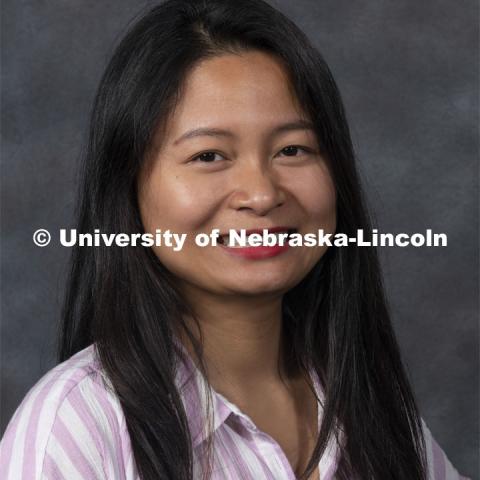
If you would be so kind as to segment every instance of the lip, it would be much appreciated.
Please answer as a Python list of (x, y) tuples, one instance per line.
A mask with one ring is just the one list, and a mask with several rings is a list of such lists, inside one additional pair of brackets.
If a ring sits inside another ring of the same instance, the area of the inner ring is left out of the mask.
[[(246, 234), (248, 235), (254, 233), (263, 233), (263, 230), (267, 230), (269, 234), (270, 233), (276, 233), (276, 232), (292, 230), (298, 230), (294, 227), (284, 226), (277, 226), (275, 227), (266, 227), (253, 229), (249, 229), (245, 230)], [(218, 235), (223, 236), (229, 234), (229, 232), (223, 232)], [(230, 230), (234, 230), (236, 229), (232, 229)]]
[[(277, 256), (289, 250), (291, 246), (287, 243), (286, 245), (264, 246), (232, 248), (227, 246), (222, 243), (217, 244), (227, 253), (234, 256), (249, 259), (262, 259)], [(254, 233), (262, 234), (265, 229), (269, 233), (284, 232), (292, 230), (297, 231), (294, 227), (278, 226), (276, 227), (267, 227), (256, 229), (246, 229), (245, 231), (247, 235)], [(227, 235), (227, 233), (221, 233), (220, 236)]]
[(222, 244), (218, 245), (228, 253), (234, 256), (241, 257), (249, 259), (257, 259), (268, 258), (276, 256), (281, 254), (285, 252), (291, 248), (288, 244), (281, 246), (279, 245), (270, 247), (268, 246), (248, 247), (242, 248), (234, 248), (228, 247)]

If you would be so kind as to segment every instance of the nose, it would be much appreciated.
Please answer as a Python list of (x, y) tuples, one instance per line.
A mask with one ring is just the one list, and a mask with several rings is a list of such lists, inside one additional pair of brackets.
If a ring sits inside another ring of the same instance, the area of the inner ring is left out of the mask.
[(272, 210), (280, 206), (285, 202), (286, 196), (284, 191), (279, 184), (276, 174), (270, 167), (266, 167), (259, 162), (246, 162), (243, 166), (237, 170), (234, 181), (235, 189), (234, 195), (230, 197), (230, 207), (239, 210), (248, 210), (257, 215), (262, 216), (266, 215)]

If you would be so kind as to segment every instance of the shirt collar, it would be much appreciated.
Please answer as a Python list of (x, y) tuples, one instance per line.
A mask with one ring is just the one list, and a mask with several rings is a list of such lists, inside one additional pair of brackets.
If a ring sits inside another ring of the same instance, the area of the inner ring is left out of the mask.
[(209, 386), (202, 374), (193, 361), (189, 353), (183, 345), (178, 339), (174, 339), (175, 343), (179, 348), (183, 355), (178, 357), (177, 369), (175, 377), (175, 382), (180, 394), (183, 403), (194, 448), (200, 444), (206, 439), (209, 432), (208, 417), (208, 412), (213, 418), (212, 432), (222, 425), (232, 412), (231, 406), (225, 402), (226, 399)]
[[(174, 338), (175, 343), (183, 354), (178, 360), (175, 382), (179, 390), (186, 414), (189, 428), (194, 448), (200, 445), (209, 436), (207, 410), (210, 404), (210, 414), (213, 418), (212, 432), (216, 431), (232, 414), (247, 428), (257, 432), (257, 429), (252, 420), (233, 403), (209, 386), (202, 374), (193, 361), (188, 351), (178, 339)], [(318, 429), (320, 429), (323, 415), (324, 395), (323, 389), (315, 371), (311, 368), (310, 377), (319, 401), (318, 408)], [(338, 453), (336, 444), (331, 437), (322, 462), (333, 463)], [(209, 405), (208, 392), (211, 396), (211, 402)], [(342, 432), (340, 428), (340, 437), (343, 443)]]

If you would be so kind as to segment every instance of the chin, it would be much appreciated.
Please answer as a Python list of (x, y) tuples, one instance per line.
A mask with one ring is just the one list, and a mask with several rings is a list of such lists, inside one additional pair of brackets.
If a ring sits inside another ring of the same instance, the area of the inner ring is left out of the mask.
[(292, 288), (293, 288), (296, 283), (291, 281), (286, 281), (285, 278), (262, 278), (256, 279), (251, 277), (247, 280), (242, 282), (238, 281), (224, 282), (224, 291), (226, 291), (243, 295), (250, 295), (252, 296), (266, 294), (283, 294)]

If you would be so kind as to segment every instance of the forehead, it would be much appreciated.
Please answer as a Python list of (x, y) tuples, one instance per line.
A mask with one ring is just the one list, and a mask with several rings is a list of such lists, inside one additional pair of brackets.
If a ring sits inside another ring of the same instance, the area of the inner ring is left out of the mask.
[(261, 128), (287, 120), (291, 120), (300, 116), (305, 117), (296, 97), (287, 71), (280, 61), (268, 54), (256, 50), (239, 54), (227, 54), (203, 60), (192, 69), (186, 79), (177, 105), (170, 119), (168, 130), (172, 136), (180, 133), (187, 128), (193, 128), (211, 125), (227, 125), (233, 128), (248, 124), (254, 128)]

